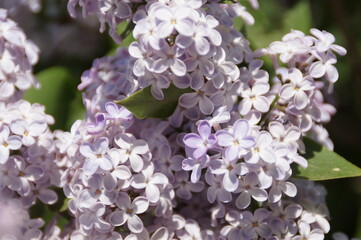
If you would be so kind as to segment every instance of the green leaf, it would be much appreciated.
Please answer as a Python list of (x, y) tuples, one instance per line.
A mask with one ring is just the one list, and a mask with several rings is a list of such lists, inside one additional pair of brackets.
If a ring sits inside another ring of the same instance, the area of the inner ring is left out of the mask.
[(292, 176), (299, 178), (305, 178), (311, 180), (317, 181), (351, 177), (356, 177), (361, 176), (361, 169), (348, 161), (341, 156), (334, 152), (329, 150), (323, 146), (308, 138), (304, 138), (304, 141), (306, 149), (306, 153), (304, 156), (308, 161), (308, 167), (304, 169), (299, 166), (293, 168), (294, 175)]
[(292, 28), (293, 29), (299, 30), (307, 34), (309, 33), (309, 30), (312, 26), (312, 19), (310, 5), (309, 1), (303, 0), (302, 1), (298, 1), (291, 9), (286, 12), (283, 19), (285, 20), (283, 22), (284, 26), (284, 30), (289, 32)]
[(170, 116), (174, 111), (177, 106), (179, 98), (182, 94), (193, 91), (189, 88), (185, 89), (180, 89), (171, 84), (169, 88), (163, 90), (164, 96), (164, 100), (158, 100), (153, 97), (151, 93), (151, 87), (149, 86), (145, 88), (138, 91), (132, 95), (122, 100), (115, 102), (123, 106), (133, 113), (136, 117), (140, 119), (149, 118), (166, 118)]
[(65, 129), (70, 131), (71, 127), (77, 119), (85, 119), (86, 114), (86, 110), (83, 103), (82, 98), (81, 92), (77, 91), (75, 94), (74, 98), (72, 100), (69, 105), (68, 111), (69, 113), (66, 122)]
[(52, 129), (63, 129), (65, 125), (68, 116), (69, 106), (71, 101), (74, 97), (74, 91), (72, 91), (74, 83), (74, 78), (70, 71), (66, 68), (61, 66), (57, 66), (44, 69), (35, 75), (39, 81), (41, 85), (41, 89), (36, 89), (32, 88), (25, 92), (24, 99), (32, 103), (39, 103), (45, 106), (46, 110), (46, 113), (52, 115), (56, 121)]
[(64, 212), (68, 210), (68, 205), (70, 200), (71, 199), (68, 198), (64, 199), (63, 204), (59, 210), (59, 212)]

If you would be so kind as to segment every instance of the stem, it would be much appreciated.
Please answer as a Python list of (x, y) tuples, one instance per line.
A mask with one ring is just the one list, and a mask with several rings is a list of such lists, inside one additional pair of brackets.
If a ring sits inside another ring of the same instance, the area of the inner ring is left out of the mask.
[(135, 25), (132, 21), (129, 21), (126, 27), (122, 32), (120, 35), (121, 39), (125, 39), (132, 31), (134, 29)]

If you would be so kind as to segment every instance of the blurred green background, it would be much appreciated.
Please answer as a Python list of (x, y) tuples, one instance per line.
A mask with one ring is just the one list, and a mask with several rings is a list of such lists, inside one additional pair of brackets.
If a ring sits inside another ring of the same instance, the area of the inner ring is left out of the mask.
[[(255, 25), (247, 27), (238, 25), (250, 40), (254, 49), (268, 46), (273, 41), (279, 40), (292, 29), (297, 29), (309, 34), (309, 29), (313, 27), (330, 32), (336, 36), (336, 43), (345, 47), (348, 51), (347, 55), (339, 58), (336, 66), (340, 73), (340, 78), (335, 86), (334, 98), (330, 99), (338, 111), (331, 122), (326, 126), (335, 145), (335, 151), (356, 165), (361, 166), (361, 32), (361, 1), (345, 0), (260, 0), (260, 10), (250, 10), (256, 21)], [(99, 26), (96, 19), (89, 18), (85, 20), (81, 16), (76, 20), (70, 18), (66, 10), (66, 1), (58, 0), (44, 0), (43, 9), (38, 15), (23, 15), (18, 20), (27, 33), (30, 39), (34, 40), (40, 47), (42, 52), (39, 64), (35, 67), (35, 71), (43, 86), (40, 91), (32, 90), (25, 95), (28, 100), (45, 104), (48, 113), (54, 115), (56, 122), (52, 129), (63, 129), (68, 130), (75, 120), (84, 117), (84, 110), (81, 100), (81, 94), (76, 88), (80, 81), (81, 73), (90, 68), (93, 60), (114, 51), (116, 46), (106, 33), (100, 34), (98, 30)], [(344, 232), (351, 237), (361, 237), (361, 178), (353, 178), (321, 182), (328, 190), (327, 202), (331, 215), (331, 233), (338, 231)], [(241, 0), (245, 5), (249, 7), (247, 1)], [(29, 21), (30, 16), (33, 20)]]

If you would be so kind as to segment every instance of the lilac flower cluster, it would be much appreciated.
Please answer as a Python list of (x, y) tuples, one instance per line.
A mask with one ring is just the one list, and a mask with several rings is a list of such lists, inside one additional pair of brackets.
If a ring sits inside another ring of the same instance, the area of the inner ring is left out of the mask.
[[(272, 43), (269, 48), (252, 51), (248, 40), (233, 27), (233, 18), (240, 17), (249, 25), (255, 21), (240, 3), (227, 4), (214, 1), (149, 1), (138, 6), (126, 3), (135, 8), (129, 14), (135, 24), (133, 35), (137, 41), (130, 44), (128, 51), (121, 47), (114, 56), (95, 60), (91, 69), (83, 74), (79, 90), (83, 90), (83, 97), (87, 112), (86, 121), (75, 121), (70, 133), (57, 131), (57, 147), (64, 158), (68, 168), (62, 175), (62, 182), (66, 196), (70, 198), (69, 209), (75, 218), (67, 236), (76, 239), (96, 238), (103, 239), (279, 239), (323, 239), (330, 229), (328, 221), (329, 215), (325, 202), (325, 188), (308, 181), (292, 179), (292, 166), (297, 164), (306, 169), (308, 162), (300, 155), (304, 152), (303, 137), (308, 136), (332, 149), (333, 145), (322, 125), (327, 122), (335, 111), (334, 107), (324, 101), (323, 95), (332, 90), (332, 85), (338, 77), (334, 52), (343, 55), (346, 51), (335, 43), (331, 33), (312, 29), (310, 37), (294, 30), (280, 41)], [(167, 119), (137, 119), (123, 107), (118, 107), (113, 101), (125, 98), (138, 90), (150, 86), (153, 97), (160, 100), (164, 98), (163, 90), (172, 84), (180, 89), (189, 88), (194, 91), (181, 95), (176, 111)], [(271, 74), (262, 69), (263, 62), (258, 58), (263, 55), (269, 55), (273, 61), (275, 77), (270, 79)], [(89, 4), (83, 7), (86, 14), (99, 11), (98, 5)], [(70, 6), (83, 3), (70, 0)], [(251, 1), (253, 7), (258, 7), (257, 1)], [(280, 67), (278, 56), (285, 67)]]
[(38, 85), (37, 81), (32, 73), (32, 67), (38, 60), (39, 49), (33, 42), (27, 39), (23, 31), (18, 27), (16, 23), (7, 17), (8, 14), (6, 9), (0, 9), (0, 64), (0, 101), (5, 102), (13, 102), (22, 98), (22, 92), (33, 86), (37, 87)]
[(20, 12), (22, 8), (26, 7), (27, 8), (32, 12), (34, 13), (38, 13), (41, 9), (41, 1), (39, 0), (2, 0), (0, 4), (0, 8), (3, 8), (8, 10), (11, 15)]
[(78, 4), (82, 9), (82, 14), (84, 18), (90, 15), (96, 15), (101, 23), (100, 32), (104, 32), (108, 24), (109, 28), (109, 34), (115, 42), (120, 43), (122, 40), (117, 31), (118, 25), (123, 22), (129, 21), (133, 15), (134, 8), (137, 8), (139, 4), (144, 4), (142, 0), (68, 0), (68, 10), (70, 14), (73, 18), (76, 18), (78, 14), (76, 8)]
[(99, 113), (106, 111), (105, 107), (107, 102), (109, 102), (122, 99), (134, 93), (137, 88), (137, 84), (133, 81), (132, 68), (134, 61), (130, 56), (126, 48), (120, 48), (114, 56), (106, 57), (95, 60), (91, 69), (84, 72), (81, 78), (81, 83), (78, 87), (79, 90), (87, 89), (83, 93), (83, 102), (87, 112), (87, 118), (94, 118)]
[[(7, 229), (0, 228), (0, 237), (34, 239), (208, 239), (293, 239), (322, 239), (330, 231), (329, 214), (325, 201), (326, 190), (313, 182), (292, 178), (294, 164), (306, 168), (309, 162), (302, 156), (304, 149), (303, 138), (307, 136), (332, 149), (333, 145), (322, 125), (330, 120), (336, 109), (324, 100), (324, 95), (330, 93), (338, 77), (335, 54), (344, 55), (347, 51), (334, 43), (335, 39), (330, 33), (312, 28), (310, 36), (294, 30), (267, 48), (253, 51), (248, 40), (232, 26), (234, 18), (241, 17), (247, 25), (255, 20), (240, 3), (226, 3), (222, 1), (180, 0), (123, 1), (119, 0), (68, 0), (69, 13), (75, 18), (77, 5), (82, 6), (84, 16), (96, 14), (101, 22), (101, 32), (108, 24), (112, 38), (120, 41), (117, 31), (118, 23), (126, 21), (134, 25), (133, 34), (136, 40), (127, 48), (120, 48), (114, 56), (96, 59), (90, 70), (84, 72), (78, 89), (83, 91), (83, 100), (87, 113), (85, 119), (75, 121), (69, 133), (58, 129), (53, 134), (47, 126), (55, 121), (45, 113), (42, 106), (21, 100), (16, 88), (16, 80), (35, 79), (31, 74), (31, 68), (37, 59), (37, 50), (14, 23), (6, 17), (6, 11), (0, 11), (3, 56), (0, 61), (0, 72), (3, 76), (0, 88), (0, 122), (0, 210), (4, 213), (0, 221)], [(175, 112), (167, 119), (136, 119), (129, 110), (113, 102), (127, 97), (139, 90), (149, 86), (155, 99), (164, 100), (163, 90), (172, 85), (181, 89), (188, 88), (192, 91), (180, 96)], [(58, 199), (53, 186), (61, 187), (68, 200), (68, 224), (60, 230), (55, 217), (43, 233), (38, 229), (44, 225), (42, 220), (30, 219), (27, 209), (35, 204), (38, 199), (45, 204), (54, 204)], [(258, 58), (264, 55), (270, 56), (274, 66), (274, 73), (262, 70), (263, 62)], [(6, 223), (7, 216), (14, 213), (18, 216)], [(250, 0), (251, 6), (258, 8), (257, 0)], [(10, 88), (15, 90), (8, 96), (3, 96)]]
[(44, 225), (43, 219), (30, 219), (28, 209), (39, 201), (44, 204), (51, 205), (58, 201), (58, 196), (52, 188), (60, 185), (60, 178), (63, 165), (58, 161), (53, 134), (49, 129), (48, 125), (54, 123), (54, 118), (46, 114), (44, 106), (37, 104), (33, 104), (21, 99), (21, 93), (37, 81), (32, 74), (32, 66), (37, 60), (38, 48), (28, 40), (21, 29), (17, 27), (16, 23), (6, 17), (7, 13), (5, 9), (0, 9), (1, 16), (0, 20), (2, 57), (0, 61), (1, 68), (0, 73), (1, 77), (0, 118), (0, 209), (1, 213), (0, 222), (0, 239), (40, 239), (44, 234), (38, 229)]
[[(329, 93), (333, 90), (333, 85), (339, 77), (338, 72), (334, 65), (337, 62), (335, 53), (342, 55), (346, 55), (346, 50), (341, 46), (334, 44), (335, 39), (333, 35), (325, 31), (321, 31), (317, 29), (311, 29), (312, 36), (307, 36), (302, 32), (294, 30), (284, 36), (282, 42), (278, 41), (271, 44), (268, 49), (260, 50), (272, 57), (276, 73), (278, 77), (275, 82), (273, 91), (278, 91), (277, 99), (275, 103), (276, 107), (270, 113), (274, 119), (277, 119), (285, 125), (294, 125), (299, 128), (303, 135), (310, 135), (313, 139), (333, 150), (333, 143), (328, 137), (328, 133), (321, 125), (328, 122), (336, 110), (332, 105), (325, 103), (323, 95), (326, 91)], [(281, 62), (287, 64), (287, 68), (279, 66), (277, 59), (278, 54)]]

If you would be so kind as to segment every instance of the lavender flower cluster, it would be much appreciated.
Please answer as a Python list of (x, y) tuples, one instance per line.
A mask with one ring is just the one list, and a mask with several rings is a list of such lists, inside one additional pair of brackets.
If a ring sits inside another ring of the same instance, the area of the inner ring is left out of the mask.
[(40, 218), (36, 219), (31, 219), (28, 212), (29, 208), (39, 201), (47, 205), (51, 205), (58, 201), (58, 196), (52, 188), (60, 185), (61, 165), (58, 161), (53, 134), (49, 129), (49, 124), (53, 124), (54, 120), (52, 116), (45, 114), (45, 107), (39, 104), (33, 104), (21, 99), (23, 91), (36, 84), (36, 80), (32, 72), (32, 66), (38, 61), (38, 48), (31, 41), (26, 39), (24, 32), (11, 20), (7, 16), (7, 10), (0, 8), (0, 47), (1, 51), (0, 70), (0, 110), (1, 114), (0, 121), (0, 227), (0, 239), (39, 239), (44, 235), (40, 229), (44, 224), (44, 220)]
[(28, 89), (32, 86), (37, 86), (38, 84), (32, 73), (32, 67), (38, 60), (39, 49), (33, 42), (27, 39), (23, 31), (18, 27), (16, 23), (7, 17), (7, 10), (1, 8), (0, 13), (0, 57), (1, 55), (0, 64), (0, 101), (5, 102), (13, 102), (22, 98), (22, 92)]
[[(333, 145), (323, 124), (328, 122), (336, 109), (324, 100), (324, 94), (330, 94), (338, 77), (335, 54), (344, 55), (347, 50), (335, 44), (333, 34), (312, 28), (310, 37), (294, 29), (280, 41), (272, 43), (268, 48), (253, 51), (248, 40), (233, 25), (234, 18), (241, 17), (247, 25), (255, 21), (241, 3), (225, 3), (221, 1), (179, 0), (126, 1), (116, 0), (69, 0), (68, 8), (71, 15), (76, 16), (75, 6), (82, 6), (84, 16), (96, 14), (102, 24), (101, 31), (109, 24), (111, 37), (120, 40), (116, 30), (120, 21), (134, 22), (134, 42), (127, 48), (119, 48), (116, 55), (95, 60), (91, 69), (83, 73), (78, 89), (83, 91), (83, 101), (87, 111), (85, 119), (75, 121), (69, 133), (58, 129), (52, 134), (47, 127), (54, 120), (44, 113), (43, 107), (20, 100), (9, 102), (8, 98), (1, 103), (2, 115), (0, 132), (1, 150), (0, 160), (2, 191), (0, 209), (6, 208), (5, 218), (0, 217), (0, 225), (11, 212), (18, 211), (20, 220), (6, 223), (15, 231), (0, 232), (0, 237), (11, 235), (19, 239), (186, 239), (293, 239), (322, 239), (330, 231), (329, 214), (325, 201), (326, 189), (310, 181), (292, 178), (292, 166), (296, 164), (304, 168), (309, 164), (302, 154), (305, 150), (303, 138), (308, 136), (332, 150)], [(163, 91), (171, 86), (192, 91), (180, 96), (176, 110), (168, 119), (137, 119), (125, 108), (113, 103), (149, 86), (154, 98), (161, 100), (165, 98)], [(30, 220), (26, 210), (38, 199), (46, 204), (56, 203), (57, 196), (50, 186), (61, 187), (68, 200), (68, 210), (72, 217), (62, 230), (53, 223), (43, 234), (39, 229), (42, 225), (41, 221)], [(266, 55), (272, 59), (275, 74), (262, 70), (263, 62), (259, 58)], [(18, 45), (9, 39), (14, 39), (20, 30), (2, 33), (10, 50)], [(26, 55), (31, 64), (35, 63), (35, 50)], [(251, 0), (251, 6), (258, 8), (257, 1)], [(11, 58), (15, 67), (19, 58)], [(341, 233), (335, 239), (346, 238)], [(9, 21), (4, 14), (4, 22)]]

